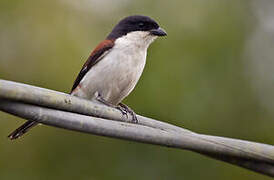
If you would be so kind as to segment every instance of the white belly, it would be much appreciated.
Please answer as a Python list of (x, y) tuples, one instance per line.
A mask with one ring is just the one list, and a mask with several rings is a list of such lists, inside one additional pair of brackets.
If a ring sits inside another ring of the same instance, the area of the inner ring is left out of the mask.
[(145, 65), (146, 59), (146, 47), (144, 50), (132, 48), (126, 48), (121, 51), (118, 47), (111, 50), (106, 56), (90, 69), (83, 79), (80, 83), (80, 88), (76, 91), (74, 95), (89, 99), (93, 98), (96, 91), (107, 101), (115, 105), (119, 103), (133, 90), (139, 79), (143, 71)]

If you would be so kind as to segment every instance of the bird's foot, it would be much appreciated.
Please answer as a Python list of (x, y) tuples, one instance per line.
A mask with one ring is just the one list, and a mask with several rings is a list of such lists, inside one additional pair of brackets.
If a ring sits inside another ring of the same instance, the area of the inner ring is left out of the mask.
[[(122, 110), (119, 109), (123, 109), (123, 112), (126, 112), (126, 116), (128, 112), (132, 117), (132, 121), (130, 122), (134, 123), (138, 123), (138, 120), (136, 114), (131, 108), (126, 105), (122, 103), (119, 103), (117, 107), (117, 110), (118, 108), (121, 112)], [(128, 119), (128, 116), (127, 117)]]
[(116, 106), (115, 108), (119, 110), (122, 114), (124, 116), (125, 115), (127, 119), (128, 117), (128, 113), (124, 108), (120, 106)]
[(117, 106), (110, 103), (103, 98), (99, 92), (96, 92), (95, 95), (95, 99), (99, 102), (107, 106), (118, 109), (122, 114), (123, 116), (125, 115), (128, 119), (128, 113), (132, 115), (131, 116), (133, 117), (133, 120), (131, 120), (135, 123), (137, 123), (137, 118), (135, 113), (127, 106), (121, 103)]

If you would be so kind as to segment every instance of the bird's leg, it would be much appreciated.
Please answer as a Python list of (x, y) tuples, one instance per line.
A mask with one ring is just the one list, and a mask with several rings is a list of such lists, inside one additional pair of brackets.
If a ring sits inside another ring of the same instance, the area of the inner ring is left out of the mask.
[(124, 111), (128, 112), (132, 117), (132, 122), (134, 123), (138, 123), (138, 120), (136, 114), (131, 108), (126, 105), (122, 103), (120, 103), (119, 102), (118, 107), (122, 107), (120, 108), (124, 109)]
[(129, 111), (124, 110), (126, 109), (120, 106), (116, 106), (110, 103), (103, 98), (99, 92), (96, 92), (95, 95), (95, 99), (99, 102), (107, 106), (118, 109), (122, 114), (122, 115), (126, 115), (128, 119), (128, 117), (127, 112)]

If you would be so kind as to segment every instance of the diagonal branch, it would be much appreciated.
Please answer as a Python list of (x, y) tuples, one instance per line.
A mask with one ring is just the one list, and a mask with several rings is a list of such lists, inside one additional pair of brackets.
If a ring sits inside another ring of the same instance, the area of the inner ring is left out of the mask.
[(159, 145), (189, 150), (197, 152), (213, 158), (227, 162), (264, 174), (274, 177), (274, 146), (258, 143), (228, 138), (198, 134), (188, 130), (166, 123), (154, 120), (146, 117), (138, 116), (139, 124), (128, 123), (126, 118), (122, 116), (118, 110), (97, 103), (71, 96), (67, 94), (23, 84), (2, 80), (0, 80), (0, 110), (7, 112), (26, 119), (57, 127), (98, 135), (124, 139), (146, 143)]

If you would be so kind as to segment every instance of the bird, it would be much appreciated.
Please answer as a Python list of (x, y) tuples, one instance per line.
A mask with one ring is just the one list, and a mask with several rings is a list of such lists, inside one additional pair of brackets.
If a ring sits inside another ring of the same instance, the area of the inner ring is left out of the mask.
[[(70, 95), (99, 102), (111, 107), (116, 108), (124, 115), (130, 114), (132, 118), (131, 123), (138, 123), (138, 120), (134, 111), (126, 105), (122, 103), (122, 100), (130, 94), (136, 85), (142, 73), (146, 63), (147, 50), (150, 44), (158, 37), (167, 35), (166, 31), (160, 27), (158, 23), (150, 17), (142, 15), (132, 15), (121, 19), (104, 40), (95, 47), (80, 71), (73, 84)], [(12, 140), (17, 139), (27, 132), (29, 129), (38, 124), (36, 121), (27, 121), (7, 136)]]

